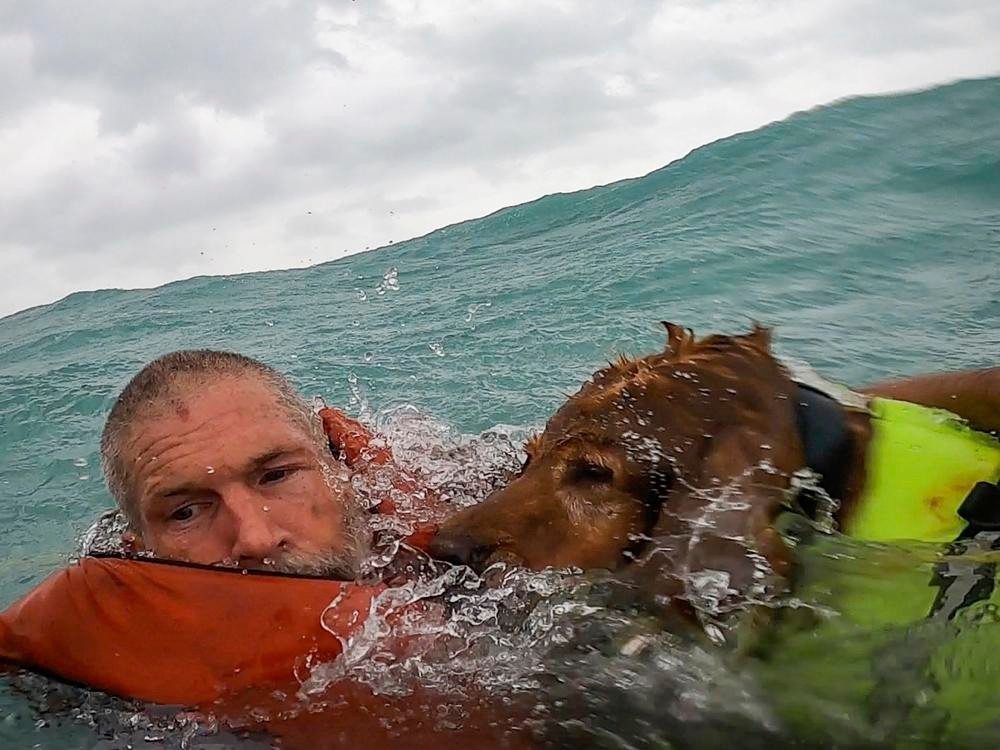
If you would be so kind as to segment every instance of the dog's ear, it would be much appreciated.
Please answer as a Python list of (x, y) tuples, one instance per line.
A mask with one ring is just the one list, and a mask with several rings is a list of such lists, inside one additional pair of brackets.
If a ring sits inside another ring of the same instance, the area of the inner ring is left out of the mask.
[(692, 330), (667, 321), (661, 321), (661, 325), (666, 329), (668, 337), (665, 348), (665, 352), (673, 359), (679, 359), (685, 355), (694, 342), (694, 335)]
[[(741, 430), (731, 430), (714, 438), (699, 470), (693, 468), (692, 476), (676, 476), (670, 495), (666, 498), (650, 535), (654, 541), (646, 558), (638, 562), (636, 575), (647, 580), (680, 575), (688, 579), (685, 587), (705, 573), (725, 574), (726, 588), (745, 597), (763, 585), (780, 587), (788, 574), (791, 560), (790, 551), (774, 527), (774, 520), (786, 494), (788, 482), (787, 475), (776, 471), (754, 449), (764, 441)], [(697, 609), (705, 604), (692, 601)], [(698, 597), (689, 590), (685, 596)]]
[(765, 352), (770, 352), (772, 340), (772, 328), (761, 325), (758, 321), (754, 320), (751, 332), (747, 335), (747, 339), (761, 350)]

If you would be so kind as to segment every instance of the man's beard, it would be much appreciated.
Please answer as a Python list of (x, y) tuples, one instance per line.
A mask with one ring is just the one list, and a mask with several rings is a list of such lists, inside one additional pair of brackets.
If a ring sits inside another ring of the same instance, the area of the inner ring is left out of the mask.
[(321, 577), (340, 580), (353, 580), (357, 578), (360, 565), (358, 559), (344, 552), (309, 553), (294, 551), (282, 554), (279, 559), (266, 559), (259, 569), (267, 571), (297, 575)]
[(304, 552), (297, 550), (286, 551), (275, 559), (266, 559), (260, 569), (289, 574), (322, 577), (341, 580), (355, 580), (360, 578), (362, 561), (370, 554), (370, 530), (367, 525), (365, 514), (351, 504), (350, 511), (344, 517), (344, 543), (339, 550), (320, 552)]

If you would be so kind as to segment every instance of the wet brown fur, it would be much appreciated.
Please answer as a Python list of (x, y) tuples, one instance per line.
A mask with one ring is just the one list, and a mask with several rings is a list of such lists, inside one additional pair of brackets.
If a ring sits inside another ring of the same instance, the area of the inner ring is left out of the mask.
[(690, 329), (664, 322), (668, 337), (665, 350), (639, 359), (620, 358), (598, 372), (552, 416), (542, 433), (528, 440), (526, 466), (515, 480), (479, 505), (459, 512), (445, 523), (434, 546), (439, 553), (482, 568), (499, 560), (536, 569), (552, 566), (615, 568), (628, 565), (659, 593), (678, 595), (693, 575), (709, 570), (724, 572), (732, 589), (745, 591), (787, 571), (788, 554), (772, 524), (785, 499), (791, 475), (804, 464), (803, 451), (796, 427), (793, 400), (795, 385), (770, 352), (771, 331), (758, 325), (742, 336), (713, 335), (697, 340)]

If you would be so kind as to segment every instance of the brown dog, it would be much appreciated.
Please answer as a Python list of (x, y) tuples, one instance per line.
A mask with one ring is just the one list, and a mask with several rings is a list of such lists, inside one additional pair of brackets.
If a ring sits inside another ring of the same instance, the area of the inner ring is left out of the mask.
[[(596, 373), (548, 422), (543, 433), (526, 444), (528, 458), (519, 476), (479, 505), (461, 511), (447, 521), (430, 547), (434, 556), (482, 569), (498, 561), (538, 569), (546, 567), (617, 568), (626, 564), (658, 593), (723, 608), (732, 595), (760, 592), (787, 572), (788, 554), (773, 524), (791, 494), (792, 477), (806, 466), (818, 467), (803, 437), (803, 398), (818, 399), (797, 385), (771, 354), (769, 330), (757, 326), (746, 336), (713, 335), (697, 341), (690, 330), (665, 322), (669, 339), (664, 352), (633, 360), (623, 359)], [(848, 519), (864, 483), (865, 453), (870, 435), (868, 415), (822, 398), (805, 413), (839, 424), (839, 431), (823, 448), (824, 489), (840, 501), (837, 521)], [(936, 406), (967, 374), (915, 381), (917, 400)], [(883, 393), (907, 399), (910, 388), (903, 382), (882, 387)], [(976, 417), (983, 417), (981, 400), (972, 399)]]

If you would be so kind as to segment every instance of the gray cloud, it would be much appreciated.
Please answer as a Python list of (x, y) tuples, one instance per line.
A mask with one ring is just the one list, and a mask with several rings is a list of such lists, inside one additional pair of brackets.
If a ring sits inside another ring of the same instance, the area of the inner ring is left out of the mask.
[(33, 86), (31, 62), (32, 44), (30, 36), (25, 33), (15, 35), (0, 35), (0, 127), (25, 105), (40, 95)]
[(1000, 13), (992, 3), (915, 1), (902, 8), (873, 0), (746, 3), (730, 0), (671, 3), (643, 2), (423, 3), (398, 0), (322, 3), (204, 0), (157, 4), (120, 0), (38, 0), (0, 5), (0, 219), (0, 258), (39, 270), (40, 284), (0, 287), (0, 315), (83, 288), (159, 283), (185, 275), (300, 265), (400, 239), (548, 192), (580, 188), (649, 171), (709, 140), (848, 94), (913, 87), (1000, 70)]
[(29, 3), (12, 3), (0, 12), (0, 27), (8, 33), (28, 34), (32, 40), (33, 69), (39, 78), (62, 82), (84, 99), (101, 101), (102, 125), (114, 130), (127, 130), (157, 111), (184, 101), (203, 103), (239, 112), (251, 111), (271, 92), (311, 65), (342, 67), (347, 61), (334, 51), (320, 48), (315, 42), (314, 22), (318, 4), (307, 2), (282, 3), (264, 2), (235, 4), (224, 0), (178, 0), (168, 3), (135, 2), (131, 0), (99, 0), (92, 2), (53, 0), (33, 0)]
[(177, 109), (166, 114), (151, 127), (149, 132), (133, 149), (132, 162), (135, 169), (163, 182), (186, 176), (197, 177), (208, 149), (196, 122), (189, 112)]
[(843, 32), (831, 40), (831, 46), (864, 56), (896, 55), (902, 53), (925, 53), (946, 48), (958, 49), (971, 47), (970, 43), (977, 37), (996, 40), (996, 30), (1000, 21), (1000, 6), (989, 0), (968, 0), (956, 3), (949, 3), (938, 0), (912, 0), (906, 3), (875, 3), (864, 0), (854, 0), (834, 9), (828, 22)]

